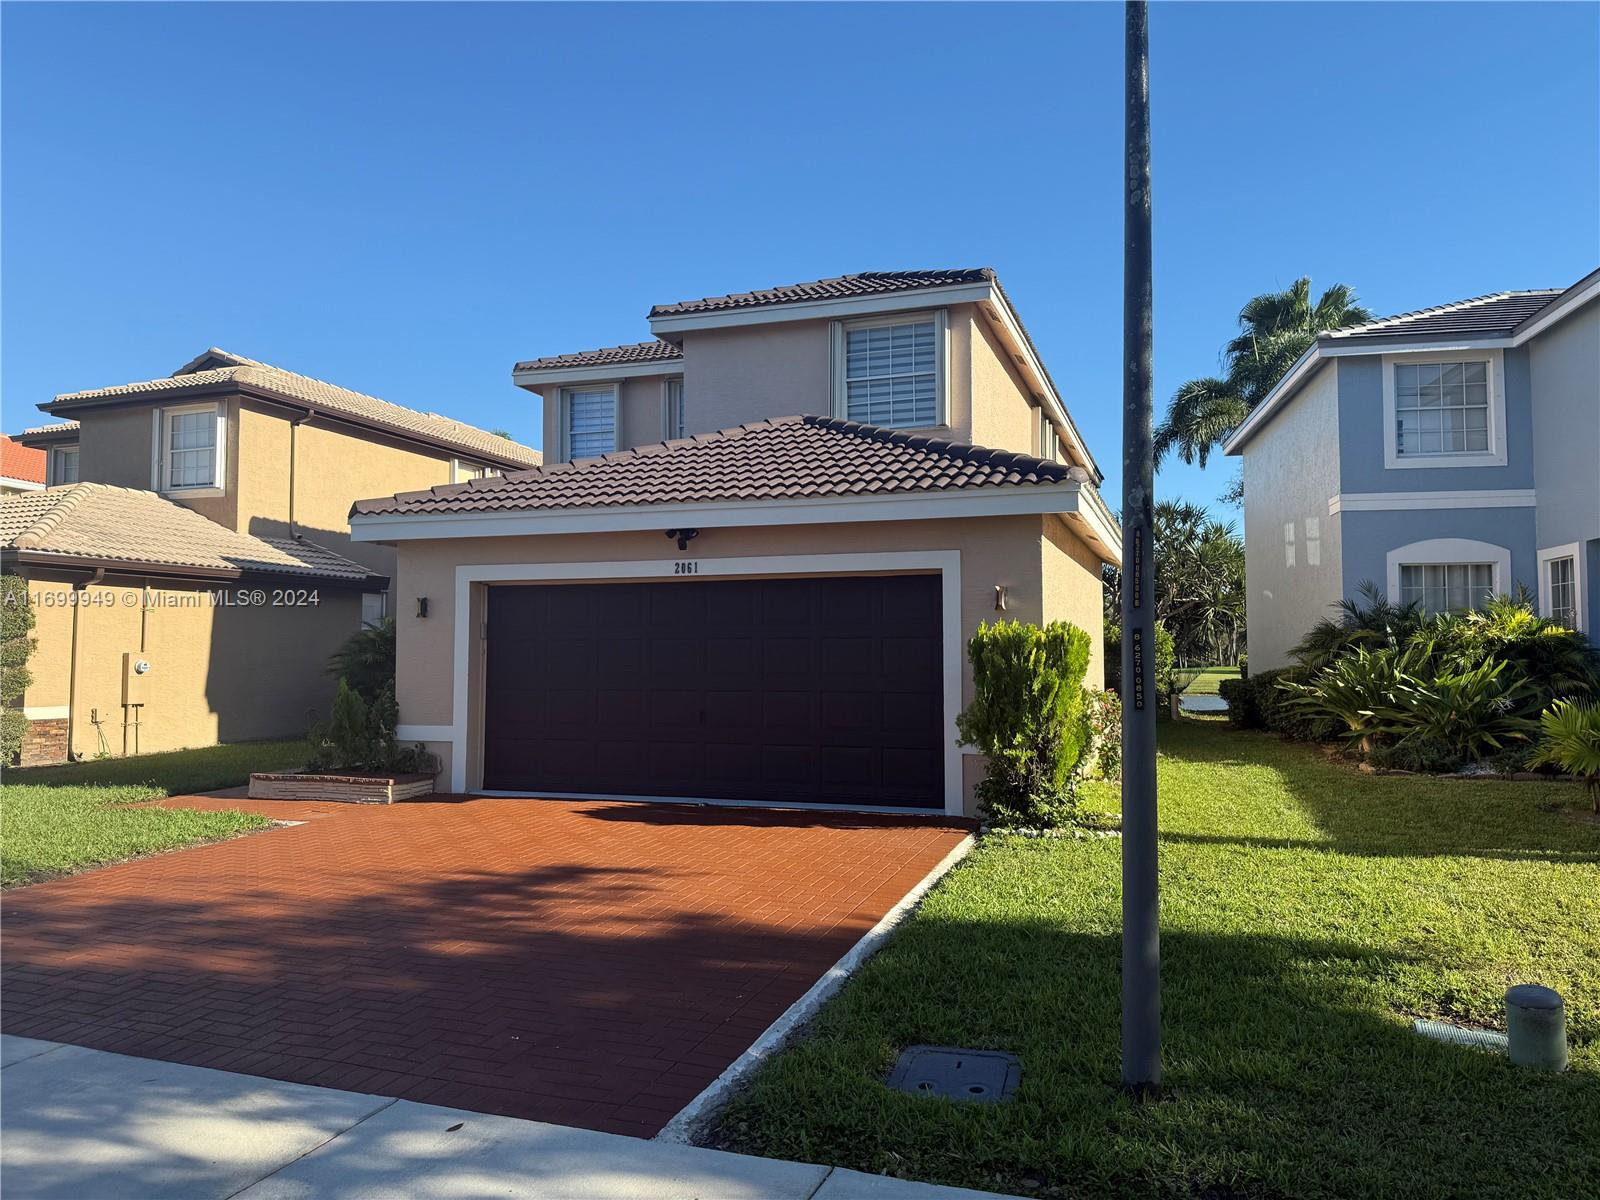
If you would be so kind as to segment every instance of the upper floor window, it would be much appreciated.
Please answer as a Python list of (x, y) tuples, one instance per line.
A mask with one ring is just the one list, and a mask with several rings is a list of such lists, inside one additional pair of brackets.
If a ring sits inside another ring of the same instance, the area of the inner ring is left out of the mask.
[(154, 417), (156, 428), (155, 461), (152, 472), (158, 490), (165, 492), (189, 492), (220, 489), (222, 485), (223, 414), (220, 405), (208, 404), (156, 410)]
[(894, 428), (926, 427), (947, 424), (945, 395), (947, 320), (944, 311), (912, 317), (901, 316), (836, 323), (834, 331), (835, 388), (834, 413), (865, 424)]
[(1395, 386), (1397, 451), (1401, 455), (1483, 453), (1489, 450), (1488, 362), (1459, 361), (1419, 364), (1395, 364)]
[(663, 435), (666, 440), (680, 439), (685, 436), (683, 379), (670, 379), (664, 382), (663, 397)]
[(49, 485), (54, 486), (79, 482), (79, 444), (69, 444), (52, 447), (46, 467)]
[(374, 628), (382, 625), (388, 614), (388, 594), (384, 592), (366, 592), (361, 595), (361, 628)]
[(618, 388), (614, 385), (597, 386), (562, 390), (563, 456), (568, 461), (611, 453), (617, 449)]
[(1388, 429), (1385, 441), (1386, 467), (1489, 465), (1505, 465), (1505, 403), (1500, 383), (1498, 351), (1493, 356), (1484, 358), (1392, 356), (1385, 360), (1384, 403)]

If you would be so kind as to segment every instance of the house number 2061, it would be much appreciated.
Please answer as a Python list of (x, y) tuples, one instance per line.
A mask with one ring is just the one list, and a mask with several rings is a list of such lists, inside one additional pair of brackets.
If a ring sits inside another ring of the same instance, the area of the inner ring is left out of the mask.
[(673, 575), (694, 575), (699, 574), (700, 565), (698, 561), (690, 560), (688, 561), (679, 561), (673, 563)]

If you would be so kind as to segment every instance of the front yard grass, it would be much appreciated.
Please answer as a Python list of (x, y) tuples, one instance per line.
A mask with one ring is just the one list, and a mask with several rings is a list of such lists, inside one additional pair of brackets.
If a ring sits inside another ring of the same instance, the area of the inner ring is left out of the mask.
[(1236, 679), (1240, 677), (1240, 669), (1236, 666), (1212, 666), (1204, 669), (1185, 691), (1188, 693), (1213, 695), (1218, 693), (1220, 682), (1227, 679)]
[[(803, 1039), (773, 1060), (726, 1112), (709, 1140), (730, 1149), (1039, 1197), (1415, 1197), (1600, 1196), (1600, 825), (1583, 815), (1583, 792), (1565, 785), (1365, 776), (1309, 747), (1188, 719), (1161, 726), (1161, 855), (1166, 1099), (1141, 1106), (1119, 1093), (1120, 842), (988, 837), (818, 1017)], [(1503, 1029), (1503, 990), (1517, 981), (1543, 981), (1565, 995), (1573, 1068), (1561, 1076), (1520, 1071), (1498, 1056), (1424, 1040), (1409, 1029), (1415, 1015)], [(1020, 1091), (1010, 1105), (963, 1104), (893, 1093), (881, 1082), (901, 1047), (921, 1043), (1015, 1050), (1025, 1065)], [(1089, 807), (1116, 812), (1116, 785), (1092, 786)]]
[(12, 886), (92, 866), (233, 835), (269, 825), (271, 821), (257, 814), (135, 807), (136, 803), (166, 794), (153, 786), (56, 786), (8, 783), (0, 787), (0, 885)]
[(238, 743), (117, 758), (92, 759), (56, 766), (9, 769), (3, 774), (6, 784), (73, 785), (147, 785), (147, 794), (179, 795), (238, 786), (247, 783), (251, 772), (269, 772), (304, 766), (309, 748), (303, 739)]

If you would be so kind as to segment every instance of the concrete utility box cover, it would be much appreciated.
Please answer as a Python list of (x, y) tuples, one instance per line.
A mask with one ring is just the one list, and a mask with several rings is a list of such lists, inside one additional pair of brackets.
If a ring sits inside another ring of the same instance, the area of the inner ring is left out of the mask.
[(1015, 1055), (1005, 1052), (922, 1045), (909, 1047), (902, 1053), (887, 1081), (889, 1086), (909, 1093), (988, 1103), (1010, 1100), (1019, 1086), (1022, 1070), (1020, 1061)]

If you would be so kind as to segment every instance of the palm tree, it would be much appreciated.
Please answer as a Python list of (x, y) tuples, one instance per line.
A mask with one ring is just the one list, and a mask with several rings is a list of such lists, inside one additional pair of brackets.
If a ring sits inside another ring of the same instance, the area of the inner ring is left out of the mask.
[(1165, 419), (1154, 432), (1157, 463), (1172, 450), (1185, 462), (1205, 466), (1210, 452), (1257, 406), (1321, 333), (1371, 320), (1374, 314), (1357, 303), (1355, 292), (1345, 284), (1332, 285), (1313, 304), (1310, 277), (1302, 277), (1286, 290), (1255, 296), (1239, 312), (1240, 333), (1227, 344), (1222, 355), (1226, 375), (1188, 381), (1175, 392)]

